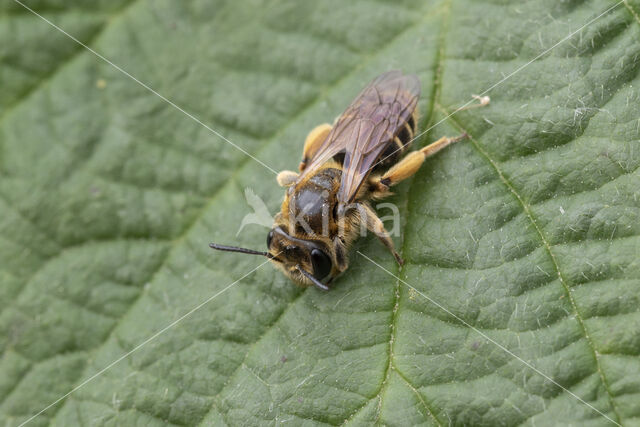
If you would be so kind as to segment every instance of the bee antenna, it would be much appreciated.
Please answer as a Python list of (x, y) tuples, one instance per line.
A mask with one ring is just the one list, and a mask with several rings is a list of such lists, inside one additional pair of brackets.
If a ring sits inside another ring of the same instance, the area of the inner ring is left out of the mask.
[(211, 243), (209, 245), (210, 248), (222, 251), (236, 252), (241, 253), (248, 254), (261, 255), (271, 259), (274, 258), (269, 252), (257, 251), (245, 248), (230, 246), (222, 245)]
[(317, 279), (312, 275), (303, 269), (298, 265), (297, 264), (296, 269), (312, 282), (316, 287), (324, 291), (329, 291), (329, 287), (324, 284)]

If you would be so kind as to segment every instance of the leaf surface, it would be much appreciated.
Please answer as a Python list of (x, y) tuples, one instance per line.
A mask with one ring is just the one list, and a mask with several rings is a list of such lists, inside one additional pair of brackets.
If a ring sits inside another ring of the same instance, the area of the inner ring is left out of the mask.
[[(470, 1), (232, 1), (28, 2), (29, 6), (190, 114), (191, 118), (18, 5), (6, 0), (0, 8), (0, 180), (0, 424), (19, 425), (76, 387), (74, 392), (29, 422), (33, 425), (187, 425), (280, 423), (309, 424), (467, 425), (634, 424), (640, 423), (640, 199), (640, 109), (640, 3), (636, 1)], [(260, 259), (209, 251), (209, 241), (263, 248), (267, 229), (250, 224), (236, 237), (243, 216), (251, 211), (243, 195), (248, 187), (275, 213), (283, 196), (271, 172), (193, 120), (197, 118), (275, 170), (296, 168), (306, 133), (319, 123), (331, 122), (370, 79), (390, 68), (418, 74), (422, 82), (421, 129), (434, 128), (414, 143), (420, 147), (442, 135), (469, 134), (470, 138), (429, 159), (414, 178), (400, 185), (392, 200), (403, 216), (395, 242), (407, 263), (400, 270), (374, 237), (363, 238), (354, 249), (349, 270), (329, 293), (298, 289)], [(461, 104), (490, 87), (491, 105), (450, 115)]]

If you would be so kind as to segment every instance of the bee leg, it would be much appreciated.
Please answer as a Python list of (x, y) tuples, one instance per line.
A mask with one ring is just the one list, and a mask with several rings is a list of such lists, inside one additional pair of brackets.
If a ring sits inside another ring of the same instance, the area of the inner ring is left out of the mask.
[(333, 240), (333, 245), (335, 253), (336, 259), (336, 267), (340, 272), (344, 272), (348, 266), (348, 262), (346, 253), (347, 253), (345, 244), (340, 238), (336, 236)]
[(332, 127), (330, 124), (325, 123), (317, 126), (310, 132), (306, 138), (303, 151), (303, 157), (299, 167), (301, 173), (306, 167), (309, 160), (313, 158), (317, 151), (328, 135)]
[(410, 177), (416, 173), (422, 165), (425, 159), (433, 155), (447, 146), (466, 137), (466, 133), (454, 138), (447, 137), (443, 137), (421, 149), (410, 153), (386, 172), (374, 186), (374, 197), (376, 192), (386, 192), (388, 188)]
[(279, 172), (276, 178), (278, 183), (281, 187), (287, 187), (292, 185), (295, 183), (299, 176), (299, 174), (293, 171), (285, 170), (280, 172)]
[(359, 204), (358, 208), (361, 213), (361, 221), (362, 219), (362, 213), (364, 213), (367, 229), (376, 234), (381, 241), (389, 250), (393, 255), (400, 266), (404, 265), (404, 261), (396, 251), (392, 240), (379, 217), (377, 215), (368, 205), (363, 204)]

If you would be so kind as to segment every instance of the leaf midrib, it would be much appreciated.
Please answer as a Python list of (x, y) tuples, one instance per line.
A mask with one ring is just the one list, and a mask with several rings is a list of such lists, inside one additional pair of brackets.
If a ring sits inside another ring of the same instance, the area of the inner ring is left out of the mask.
[[(396, 280), (394, 294), (393, 309), (390, 324), (391, 332), (390, 332), (388, 361), (383, 380), (374, 396), (366, 401), (349, 415), (341, 425), (346, 425), (363, 409), (373, 400), (379, 399), (376, 422), (379, 423), (379, 418), (383, 402), (383, 396), (392, 371), (398, 375), (417, 396), (427, 412), (439, 426), (444, 425), (437, 417), (432, 409), (418, 391), (399, 370), (395, 368), (393, 347), (395, 342), (397, 327), (397, 317), (400, 307), (402, 285), (400, 280)], [(441, 90), (442, 75), (444, 52), (446, 45), (446, 35), (449, 27), (451, 4), (453, 0), (446, 0), (442, 7), (443, 22), (439, 36), (434, 69), (433, 84), (429, 105), (424, 122), (427, 129), (431, 129), (437, 98)], [(406, 242), (407, 222), (405, 222), (402, 235), (403, 241), (400, 250), (401, 255), (406, 261)], [(414, 181), (412, 177), (407, 196), (407, 202), (410, 200)], [(400, 275), (404, 270), (405, 266), (399, 267), (394, 266)], [(407, 217), (409, 213), (411, 204), (407, 203)]]

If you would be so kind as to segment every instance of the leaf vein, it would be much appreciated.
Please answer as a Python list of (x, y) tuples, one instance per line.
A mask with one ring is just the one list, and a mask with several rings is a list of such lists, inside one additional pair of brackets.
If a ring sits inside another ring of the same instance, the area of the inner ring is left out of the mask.
[[(521, 205), (526, 215), (534, 227), (549, 255), (559, 278), (561, 284), (569, 300), (580, 328), (591, 351), (591, 355), (594, 360), (597, 372), (603, 385), (604, 389), (607, 394), (611, 408), (614, 413), (617, 422), (620, 423), (621, 418), (614, 403), (613, 395), (601, 366), (597, 350), (593, 341), (589, 334), (570, 287), (560, 269), (558, 262), (550, 244), (546, 236), (536, 221), (529, 206), (522, 197), (504, 175), (498, 165), (471, 134), (467, 133), (472, 144), (478, 151), (492, 166), (506, 187), (515, 197)], [(455, 118), (449, 116), (449, 120), (458, 128), (464, 132), (467, 132)], [(443, 109), (442, 112), (448, 115), (447, 111)]]

